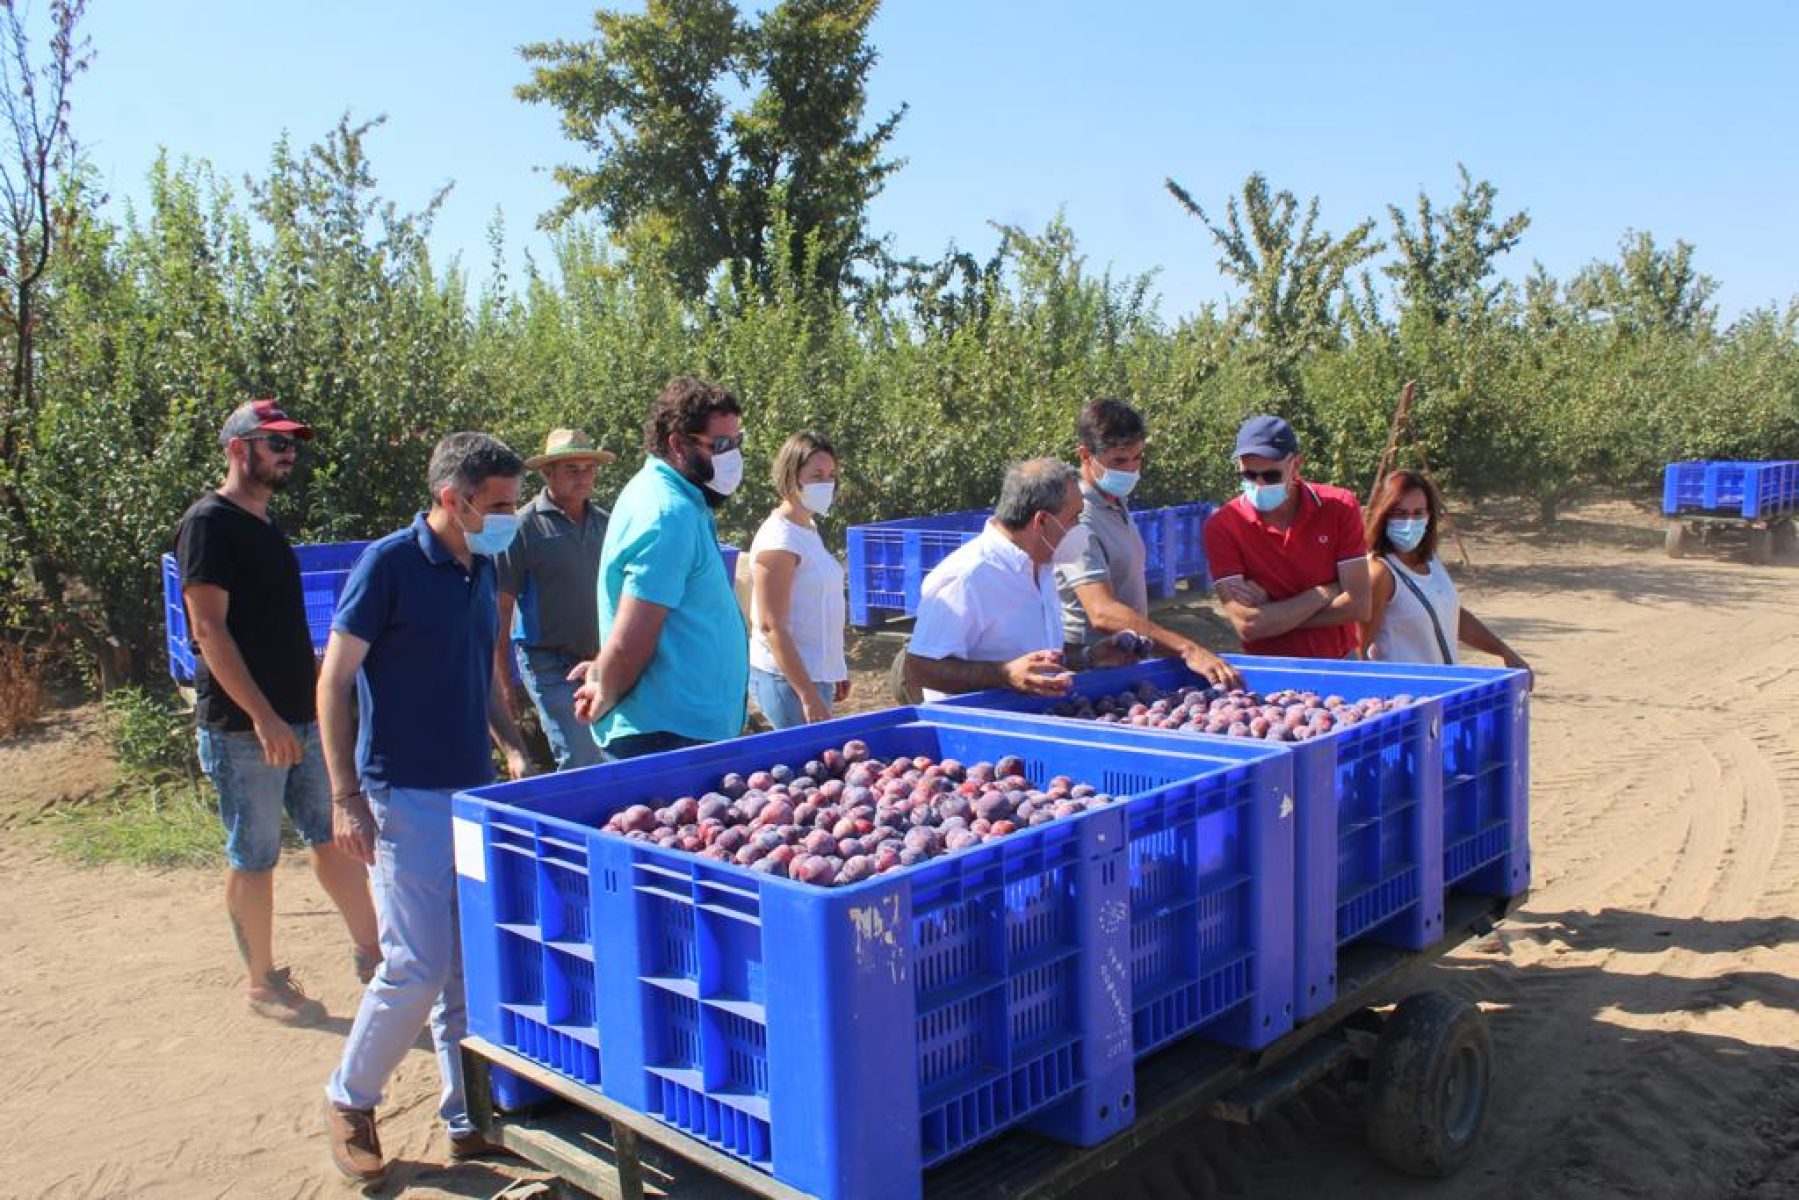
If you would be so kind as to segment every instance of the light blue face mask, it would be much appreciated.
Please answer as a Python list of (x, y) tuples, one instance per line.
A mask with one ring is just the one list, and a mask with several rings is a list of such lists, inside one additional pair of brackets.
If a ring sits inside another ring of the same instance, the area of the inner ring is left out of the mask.
[(1246, 479), (1240, 482), (1240, 491), (1259, 512), (1266, 513), (1279, 508), (1287, 498), (1288, 485), (1284, 483), (1270, 484), (1258, 484)]
[(1422, 541), (1428, 529), (1428, 518), (1395, 518), (1389, 520), (1386, 525), (1387, 538), (1400, 552), (1409, 552), (1415, 549)]
[(1129, 496), (1139, 481), (1141, 473), (1110, 468), (1106, 468), (1095, 484), (1099, 489), (1109, 495), (1122, 500)]
[(464, 530), (469, 549), (474, 554), (490, 557), (498, 557), (506, 552), (518, 531), (520, 520), (516, 514), (489, 513), (485, 515), (482, 528), (477, 531)]

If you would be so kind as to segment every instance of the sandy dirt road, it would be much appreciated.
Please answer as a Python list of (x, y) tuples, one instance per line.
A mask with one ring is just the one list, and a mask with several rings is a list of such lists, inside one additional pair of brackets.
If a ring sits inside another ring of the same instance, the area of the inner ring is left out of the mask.
[[(1108, 1179), (1105, 1194), (1370, 1197), (1659, 1196), (1792, 1196), (1799, 1191), (1799, 565), (1749, 566), (1722, 556), (1665, 560), (1655, 522), (1627, 504), (1584, 508), (1552, 535), (1517, 530), (1495, 519), (1468, 524), (1476, 571), (1463, 575), (1464, 598), (1539, 667), (1533, 714), (1534, 895), (1514, 921), (1433, 971), (1430, 982), (1482, 1002), (1492, 1022), (1497, 1076), (1485, 1144), (1477, 1161), (1453, 1182), (1421, 1183), (1393, 1177), (1364, 1150), (1353, 1108), (1329, 1091), (1305, 1099), (1251, 1132), (1207, 1124), (1139, 1170)], [(52, 858), (34, 826), (0, 820), (0, 1036), (8, 1067), (0, 1104), (0, 1196), (293, 1197), (347, 1194), (326, 1168), (317, 1105), (357, 996), (341, 931), (303, 865), (285, 862), (277, 882), (279, 951), (334, 1015), (318, 1031), (281, 1030), (240, 1012), (218, 884), (210, 873), (78, 869)], [(447, 1142), (434, 1124), (435, 1066), (422, 1047), (404, 1062), (381, 1118), (388, 1152), (399, 1161), (389, 1194), (491, 1197), (510, 1175), (488, 1167), (445, 1168)], [(32, 797), (31, 771), (56, 782), (61, 742), (0, 753), (6, 795)], [(873, 674), (859, 678), (860, 702), (872, 701)]]

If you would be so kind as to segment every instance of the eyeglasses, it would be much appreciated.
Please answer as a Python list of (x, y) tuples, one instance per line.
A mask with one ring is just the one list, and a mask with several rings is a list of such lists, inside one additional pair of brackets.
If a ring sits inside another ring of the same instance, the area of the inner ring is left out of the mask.
[(1272, 484), (1281, 483), (1285, 472), (1279, 468), (1259, 471), (1246, 469), (1240, 471), (1240, 475), (1245, 481)]
[(261, 441), (266, 442), (270, 450), (276, 454), (282, 454), (299, 447), (299, 440), (286, 434), (272, 433), (273, 434), (247, 436), (240, 439), (247, 442), (254, 441)]
[(695, 435), (689, 435), (697, 444), (706, 447), (713, 455), (721, 455), (740, 448), (744, 441), (744, 434), (741, 432), (735, 435), (715, 437), (708, 439)]

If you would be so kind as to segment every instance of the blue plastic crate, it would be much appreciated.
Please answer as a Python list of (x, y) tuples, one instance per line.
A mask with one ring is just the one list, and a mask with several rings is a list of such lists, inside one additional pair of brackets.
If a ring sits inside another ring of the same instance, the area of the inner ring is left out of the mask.
[(971, 510), (931, 516), (917, 517), (849, 527), (846, 533), (850, 620), (857, 627), (868, 627), (892, 616), (916, 614), (924, 578), (930, 570), (961, 545), (978, 535), (992, 510)]
[(1131, 509), (1130, 517), (1145, 545), (1145, 572), (1148, 595), (1152, 598), (1164, 598), (1173, 594), (1178, 580), (1174, 563), (1175, 513), (1173, 508)]
[(1203, 542), (1203, 525), (1215, 509), (1213, 505), (1201, 501), (1173, 506), (1172, 553), (1172, 571), (1177, 582), (1187, 582), (1190, 590), (1202, 590), (1210, 586), (1209, 569)]
[[(892, 617), (916, 615), (925, 576), (955, 549), (977, 536), (991, 515), (991, 510), (983, 509), (852, 526), (846, 532), (850, 624), (866, 629)], [(1132, 510), (1131, 519), (1146, 544), (1146, 582), (1152, 599), (1172, 595), (1179, 581), (1195, 575), (1177, 568), (1176, 551), (1181, 535), (1179, 511), (1192, 505)], [(1196, 574), (1204, 576), (1203, 547)]]
[[(353, 565), (369, 541), (298, 545), (293, 548), (300, 565), (306, 614), (315, 654), (322, 654), (337, 601)], [(161, 556), (165, 612), (166, 644), (171, 675), (178, 684), (191, 685), (195, 676), (195, 652), (189, 630), (178, 565), (172, 553)]]
[[(1498, 669), (1228, 656), (1256, 692), (1299, 687), (1356, 699), (1406, 693), (1421, 699), (1415, 705), (1302, 743), (1278, 743), (1296, 759), (1297, 1015), (1302, 1020), (1327, 1007), (1335, 995), (1335, 958), (1338, 947), (1365, 937), (1415, 948), (1439, 938), (1444, 887), (1508, 896), (1528, 889), (1528, 701), (1524, 673)], [(1117, 692), (1146, 680), (1161, 689), (1204, 683), (1175, 659), (1078, 675), (1074, 689), (1083, 696)], [(953, 698), (927, 708), (954, 712), (969, 707), (1045, 714), (1056, 702), (996, 690)], [(1080, 723), (1137, 736), (1136, 727)], [(1181, 732), (1173, 735), (1215, 741), (1242, 741)]]
[(1799, 461), (1783, 460), (1775, 461), (1703, 461), (1671, 463), (1664, 468), (1663, 512), (1670, 517), (1690, 512), (1739, 516), (1747, 520), (1764, 520), (1799, 511)]
[[(1291, 871), (1291, 825), (1280, 816), (1292, 775), (1285, 756), (1181, 742), (1092, 745), (1001, 714), (953, 715), (900, 709), (465, 792), (454, 802), (457, 860), (470, 1028), (821, 1197), (918, 1197), (922, 1170), (1014, 1125), (1087, 1145), (1114, 1134), (1133, 1119), (1133, 976), (1153, 979), (1143, 998), (1159, 1020), (1177, 1025), (1240, 974), (1262, 982), (1279, 1011), (1292, 986), (1285, 942), (1290, 888), (1242, 886)], [(1066, 773), (1130, 799), (846, 888), (820, 889), (598, 832), (607, 816), (633, 803), (711, 788), (723, 773), (797, 762), (858, 737), (880, 758), (920, 754), (974, 761), (1018, 753), (1034, 778)], [(1216, 1014), (1228, 1020), (1267, 1000), (1248, 994)], [(586, 938), (570, 937), (584, 909)]]

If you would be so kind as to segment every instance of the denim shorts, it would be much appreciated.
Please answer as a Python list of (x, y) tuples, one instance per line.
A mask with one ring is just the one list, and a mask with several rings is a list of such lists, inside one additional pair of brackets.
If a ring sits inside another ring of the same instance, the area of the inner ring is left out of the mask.
[(294, 767), (271, 767), (265, 761), (260, 742), (254, 732), (224, 732), (201, 726), (197, 732), (199, 763), (217, 790), (219, 814), (226, 831), (226, 852), (229, 865), (235, 870), (257, 872), (271, 870), (279, 859), (282, 815), (284, 809), (299, 834), (310, 846), (332, 841), (331, 792), (316, 721), (291, 726), (302, 747), (302, 761)]

